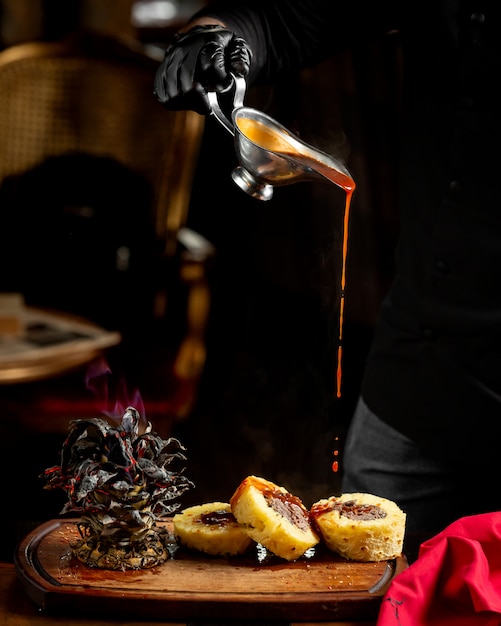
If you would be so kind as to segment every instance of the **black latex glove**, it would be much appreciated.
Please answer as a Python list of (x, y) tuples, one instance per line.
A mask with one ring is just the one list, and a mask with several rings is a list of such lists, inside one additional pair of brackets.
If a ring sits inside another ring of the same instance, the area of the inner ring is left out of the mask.
[(232, 32), (220, 26), (210, 26), (196, 26), (184, 33), (177, 35), (172, 45), (166, 50), (164, 59), (157, 70), (154, 85), (154, 94), (165, 107), (172, 110), (183, 110), (190, 109), (202, 114), (210, 113), (210, 107), (206, 91), (224, 92), (231, 84), (230, 73), (245, 77), (249, 72), (252, 54), (246, 42)]

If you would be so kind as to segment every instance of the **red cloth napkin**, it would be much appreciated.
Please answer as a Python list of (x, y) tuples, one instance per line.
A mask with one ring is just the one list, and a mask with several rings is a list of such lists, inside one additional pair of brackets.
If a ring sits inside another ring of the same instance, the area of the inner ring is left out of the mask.
[(461, 518), (431, 539), (421, 544), (418, 557), (408, 568), (395, 577), (383, 598), (376, 626), (501, 626), (501, 511)]

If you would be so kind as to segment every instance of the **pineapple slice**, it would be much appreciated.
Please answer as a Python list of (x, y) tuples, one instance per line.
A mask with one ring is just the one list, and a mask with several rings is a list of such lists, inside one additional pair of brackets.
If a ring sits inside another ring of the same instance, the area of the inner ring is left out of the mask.
[(294, 561), (320, 541), (311, 526), (308, 511), (299, 498), (289, 493), (286, 489), (260, 477), (248, 476), (238, 487), (230, 500), (231, 508), (238, 522), (244, 526), (248, 535), (274, 554), (289, 561)]
[(231, 510), (229, 503), (219, 502), (213, 502), (187, 508), (173, 516), (174, 534), (181, 544), (188, 548), (197, 550), (215, 556), (227, 556), (244, 554), (254, 543), (244, 530), (237, 522)]
[(337, 497), (333, 496), (319, 501), (311, 507), (310, 514), (313, 522), (329, 549), (350, 560), (366, 562), (382, 561), (398, 557), (402, 552), (406, 519), (406, 515), (393, 501), (367, 493), (348, 493)]

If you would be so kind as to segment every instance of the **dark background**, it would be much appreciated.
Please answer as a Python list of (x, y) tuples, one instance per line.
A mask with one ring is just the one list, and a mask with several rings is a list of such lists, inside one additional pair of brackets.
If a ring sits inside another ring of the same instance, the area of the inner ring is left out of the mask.
[[(153, 427), (179, 437), (188, 448), (188, 474), (197, 486), (183, 503), (229, 499), (242, 477), (256, 473), (286, 486), (309, 504), (339, 491), (343, 440), (355, 404), (377, 310), (393, 273), (393, 250), (398, 227), (395, 206), (395, 170), (398, 130), (398, 39), (393, 34), (380, 43), (332, 59), (281, 84), (249, 91), (246, 102), (266, 111), (311, 144), (344, 159), (357, 184), (350, 221), (343, 351), (343, 385), (341, 398), (335, 397), (335, 374), (338, 339), (339, 291), (344, 193), (337, 187), (319, 182), (298, 184), (276, 190), (273, 200), (264, 204), (245, 195), (231, 182), (230, 173), (236, 163), (231, 137), (212, 119), (207, 122), (194, 184), (188, 224), (215, 244), (216, 254), (210, 273), (211, 310), (207, 336), (207, 359), (195, 409), (184, 420), (164, 423), (158, 414)], [(30, 403), (30, 395), (83, 385), (84, 371), (54, 381), (0, 388), (1, 434), (0, 451), (8, 481), (7, 491), (9, 530), (1, 558), (9, 558), (17, 540), (32, 526), (57, 515), (63, 502), (63, 495), (44, 491), (38, 474), (56, 462), (69, 420), (39, 418)], [(0, 2), (3, 47), (32, 38), (56, 38), (84, 23), (127, 32), (147, 45), (165, 46), (178, 23), (159, 28), (130, 26), (127, 3), (83, 2), (68, 3), (50, 2), (30, 3), (31, 11), (22, 12), (23, 3)], [(128, 370), (124, 361), (137, 360), (129, 370), (145, 401), (163, 396), (155, 364), (162, 361), (162, 341), (146, 327), (125, 322), (128, 346), (141, 346), (141, 354), (112, 350), (108, 358), (118, 370)], [(337, 474), (331, 468), (333, 460), (341, 461)]]

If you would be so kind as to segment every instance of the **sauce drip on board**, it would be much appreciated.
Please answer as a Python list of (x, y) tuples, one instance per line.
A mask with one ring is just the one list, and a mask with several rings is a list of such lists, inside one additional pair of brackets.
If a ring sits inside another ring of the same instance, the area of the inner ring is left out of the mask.
[[(278, 132), (270, 128), (262, 122), (249, 118), (240, 117), (237, 121), (238, 128), (249, 140), (266, 150), (296, 161), (309, 167), (316, 172), (345, 191), (345, 203), (343, 221), (342, 261), (341, 272), (339, 322), (336, 380), (336, 397), (341, 398), (343, 334), (345, 303), (346, 267), (348, 244), (348, 236), (350, 211), (352, 195), (355, 189), (355, 182), (348, 173), (329, 166), (321, 161), (314, 158), (314, 150), (309, 150), (305, 153), (299, 151), (294, 144), (294, 138), (289, 136), (284, 132)], [(338, 466), (336, 461), (334, 470), (337, 471)]]

